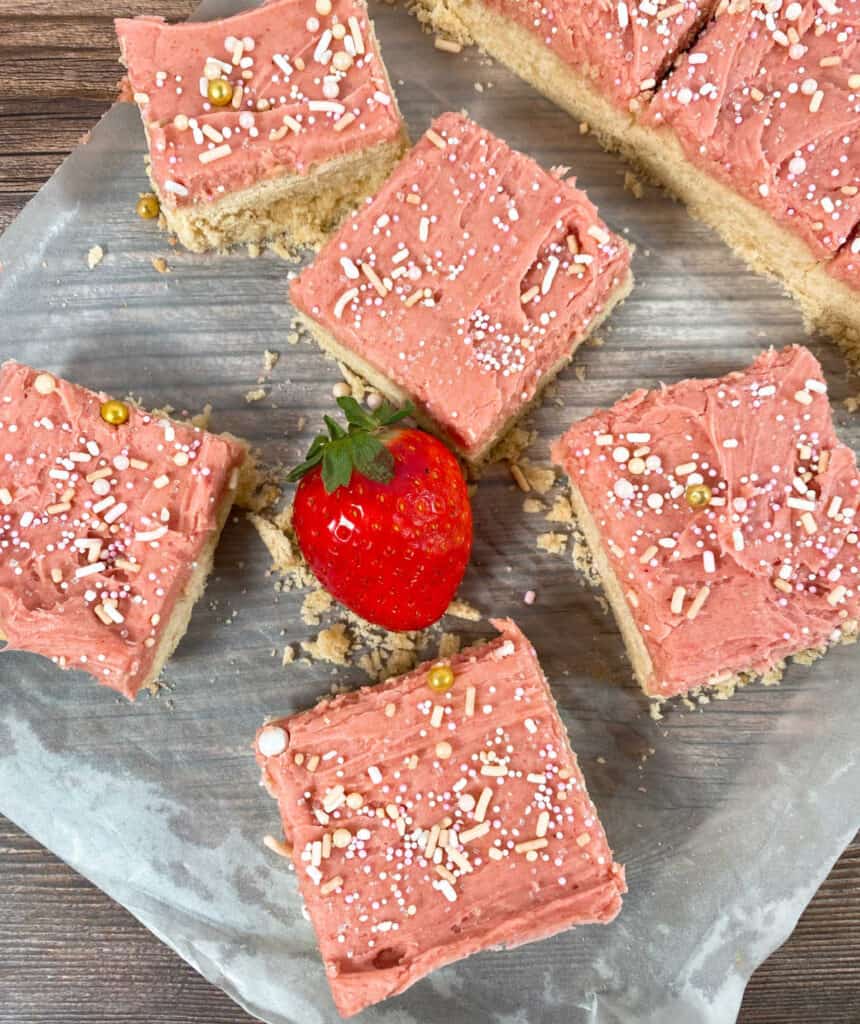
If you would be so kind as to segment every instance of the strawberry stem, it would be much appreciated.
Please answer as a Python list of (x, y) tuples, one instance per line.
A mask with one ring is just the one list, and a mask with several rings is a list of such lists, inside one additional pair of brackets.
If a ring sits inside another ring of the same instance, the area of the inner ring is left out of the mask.
[(413, 409), (410, 403), (399, 409), (386, 402), (375, 412), (366, 411), (353, 397), (337, 398), (337, 404), (346, 416), (347, 429), (327, 415), (323, 418), (329, 434), (320, 433), (314, 439), (303, 462), (292, 470), (287, 477), (290, 482), (297, 482), (314, 467), (320, 465), (323, 484), (328, 494), (350, 483), (353, 471), (375, 482), (386, 483), (392, 479), (394, 472), (394, 459), (380, 438), (379, 434), (412, 414)]

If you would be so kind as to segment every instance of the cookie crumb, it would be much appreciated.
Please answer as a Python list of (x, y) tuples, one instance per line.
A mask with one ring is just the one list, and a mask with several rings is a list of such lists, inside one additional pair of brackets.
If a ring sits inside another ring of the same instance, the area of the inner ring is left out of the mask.
[(88, 250), (87, 257), (87, 265), (89, 270), (94, 270), (102, 261), (104, 257), (104, 250), (101, 245), (94, 245)]

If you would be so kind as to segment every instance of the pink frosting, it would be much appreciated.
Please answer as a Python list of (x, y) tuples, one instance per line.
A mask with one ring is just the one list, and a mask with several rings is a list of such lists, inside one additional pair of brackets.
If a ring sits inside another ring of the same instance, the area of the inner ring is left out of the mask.
[[(858, 617), (860, 556), (855, 523), (859, 481), (853, 452), (835, 436), (821, 367), (807, 349), (798, 346), (763, 353), (747, 370), (716, 380), (690, 380), (653, 392), (638, 390), (612, 407), (575, 424), (554, 447), (553, 456), (580, 490), (600, 529), (606, 554), (627, 595), (630, 610), (653, 662), (653, 672), (645, 686), (652, 696), (668, 697), (743, 670), (765, 671), (791, 653), (828, 644)], [(714, 494), (707, 508), (694, 511), (686, 499), (686, 488), (704, 482)]]
[(11, 649), (31, 651), (53, 659), (61, 668), (83, 670), (132, 699), (151, 669), (156, 646), (216, 521), (216, 514), (244, 459), (245, 449), (240, 443), (131, 408), (127, 423), (111, 427), (99, 415), (104, 396), (13, 362), (0, 366), (0, 626)]
[(570, 353), (629, 271), (630, 251), (621, 239), (609, 232), (586, 195), (459, 114), (447, 113), (438, 118), (374, 199), (348, 219), (313, 264), (291, 286), (294, 304), (405, 391), (466, 453), (479, 452), (509, 418), (533, 397), (547, 371)]
[[(179, 205), (208, 200), (283, 173), (305, 174), (324, 161), (400, 137), (403, 129), (393, 92), (390, 88), (363, 0), (332, 0), (332, 14), (323, 17), (302, 0), (277, 0), (222, 21), (168, 25), (160, 18), (119, 19), (116, 27), (129, 79), (148, 132), (153, 177), (165, 202)], [(235, 90), (243, 90), (237, 106), (214, 107), (202, 93), (207, 63), (213, 61)], [(338, 70), (337, 62), (354, 57), (347, 70)], [(208, 163), (206, 154), (223, 154)], [(339, 40), (331, 32), (346, 30)]]
[[(456, 679), (448, 693), (436, 693), (427, 686), (428, 664), (400, 678), (326, 701), (310, 711), (268, 725), (258, 733), (256, 750), (266, 786), (278, 798), (286, 835), (338, 1009), (345, 1017), (404, 989), (439, 966), (492, 946), (521, 944), (582, 923), (611, 921), (619, 912), (625, 887), (623, 869), (614, 859), (532, 647), (512, 621), (494, 621), (501, 637), (449, 659)], [(516, 847), (542, 836), (532, 852)]]
[(484, 6), (498, 11), (537, 36), (558, 57), (592, 79), (595, 85), (618, 106), (627, 109), (634, 100), (654, 89), (678, 52), (684, 49), (698, 27), (716, 7), (716, 0), (610, 0), (487, 0), (483, 0)]
[(761, 0), (755, 0), (744, 10), (727, 9), (719, 15), (665, 83), (646, 117), (651, 125), (670, 125), (690, 160), (764, 209), (807, 242), (816, 258), (825, 259), (834, 254), (850, 236), (860, 216), (860, 0), (803, 0), (785, 0), (778, 13), (767, 13)]

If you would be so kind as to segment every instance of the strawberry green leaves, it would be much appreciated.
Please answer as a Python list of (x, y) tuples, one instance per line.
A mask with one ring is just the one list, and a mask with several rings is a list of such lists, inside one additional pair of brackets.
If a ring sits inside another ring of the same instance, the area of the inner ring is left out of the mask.
[(365, 410), (353, 397), (342, 397), (336, 401), (348, 421), (346, 429), (328, 415), (323, 418), (329, 434), (319, 434), (314, 439), (304, 461), (289, 473), (288, 481), (297, 482), (314, 467), (321, 464), (321, 475), (326, 492), (330, 494), (340, 487), (349, 486), (353, 471), (375, 482), (388, 483), (394, 474), (394, 459), (379, 435), (412, 414), (413, 410), (409, 403), (399, 410), (386, 401), (376, 413)]

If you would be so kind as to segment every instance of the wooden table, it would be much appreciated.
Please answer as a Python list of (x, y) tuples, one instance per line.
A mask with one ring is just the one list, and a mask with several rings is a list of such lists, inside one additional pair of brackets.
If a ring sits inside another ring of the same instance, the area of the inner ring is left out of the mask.
[[(129, 914), (0, 816), (0, 1024), (239, 1024), (251, 1019), (143, 929)], [(112, 102), (120, 72), (111, 18), (156, 12), (174, 20), (187, 16), (195, 2), (187, 0), (80, 0), (74, 14), (45, 0), (0, 0), (0, 232)], [(813, 899), (790, 940), (757, 971), (746, 993), (740, 1024), (830, 1024), (860, 1021), (860, 834)], [(14, 339), (0, 340), (0, 358), (15, 356)]]

